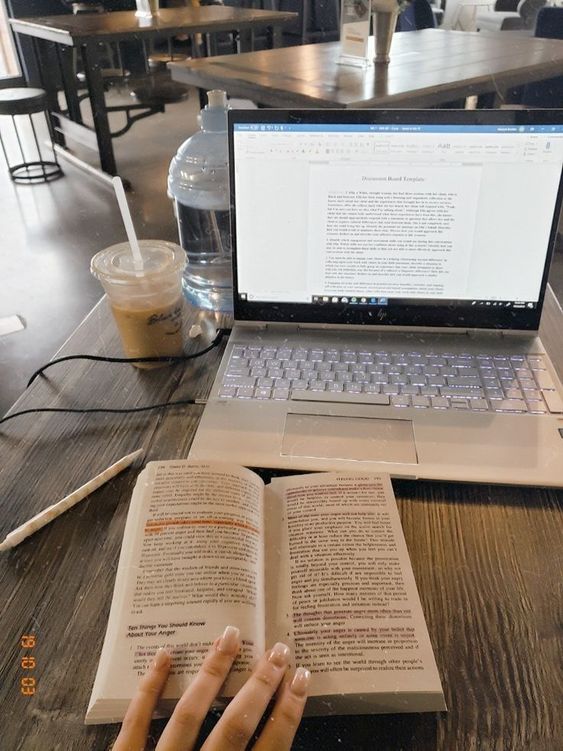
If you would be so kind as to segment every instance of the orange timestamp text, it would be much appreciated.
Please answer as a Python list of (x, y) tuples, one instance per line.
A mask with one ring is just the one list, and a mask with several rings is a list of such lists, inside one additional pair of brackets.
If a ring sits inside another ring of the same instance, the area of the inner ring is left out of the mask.
[(21, 657), (20, 664), (22, 669), (27, 673), (20, 678), (20, 692), (25, 696), (33, 696), (36, 691), (36, 679), (32, 672), (36, 667), (36, 659), (33, 651), (36, 645), (36, 637), (32, 634), (23, 634), (20, 643), (22, 649), (27, 650)]

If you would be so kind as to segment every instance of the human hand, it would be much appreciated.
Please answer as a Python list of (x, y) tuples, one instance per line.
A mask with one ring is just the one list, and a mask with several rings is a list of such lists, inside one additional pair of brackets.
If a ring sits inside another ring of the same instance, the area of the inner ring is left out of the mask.
[[(310, 679), (309, 670), (298, 668), (292, 678), (286, 677), (290, 653), (286, 645), (278, 643), (259, 660), (251, 676), (230, 703), (203, 745), (200, 751), (244, 751), (276, 690), (277, 696), (272, 712), (253, 749), (257, 751), (289, 751), (303, 713)], [(197, 675), (181, 697), (156, 746), (156, 751), (193, 751), (204, 719), (227, 676), (240, 648), (240, 637), (238, 628), (228, 626), (222, 636), (215, 640)], [(161, 648), (156, 654), (154, 662), (139, 684), (137, 691), (130, 704), (112, 751), (142, 751), (145, 747), (153, 712), (166, 683), (170, 668), (170, 654)]]

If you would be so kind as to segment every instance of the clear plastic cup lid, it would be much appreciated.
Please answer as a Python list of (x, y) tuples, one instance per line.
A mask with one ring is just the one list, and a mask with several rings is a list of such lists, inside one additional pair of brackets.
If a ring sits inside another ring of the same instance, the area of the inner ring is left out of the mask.
[(155, 279), (161, 276), (182, 271), (186, 264), (186, 255), (184, 250), (176, 244), (164, 241), (154, 240), (140, 240), (139, 244), (143, 261), (143, 270), (136, 268), (129, 244), (125, 242), (111, 246), (97, 253), (91, 260), (91, 272), (98, 280), (114, 283), (130, 283), (140, 279)]

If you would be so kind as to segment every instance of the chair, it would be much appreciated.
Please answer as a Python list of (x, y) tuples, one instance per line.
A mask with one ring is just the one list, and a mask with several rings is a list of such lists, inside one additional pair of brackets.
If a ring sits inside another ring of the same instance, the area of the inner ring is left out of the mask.
[(436, 22), (434, 14), (428, 0), (412, 0), (405, 9), (399, 16), (397, 22), (396, 31), (410, 31), (436, 27)]
[[(123, 67), (119, 45), (113, 45), (105, 42), (103, 45), (105, 52), (103, 64), (101, 71), (106, 90), (110, 85), (121, 84), (129, 77), (130, 72)], [(75, 15), (91, 14), (100, 13), (106, 13), (107, 9), (101, 0), (59, 0)], [(78, 83), (81, 87), (85, 87), (86, 83), (86, 78), (84, 73), (80, 68), (79, 61), (80, 57), (77, 50), (73, 48), (73, 65)]]
[(266, 4), (260, 7), (269, 7), (281, 11), (297, 12), (300, 16), (297, 20), (285, 26), (282, 33), (285, 47), (297, 43), (305, 44), (338, 40), (340, 31), (340, 0), (275, 0), (275, 5)]
[(543, 7), (539, 12), (536, 19), (535, 36), (539, 38), (548, 38), (563, 39), (563, 7)]
[[(115, 46), (106, 45), (106, 53), (108, 64), (103, 66), (101, 71), (105, 86), (128, 84), (131, 96), (137, 99), (139, 103), (152, 108), (160, 108), (167, 104), (178, 102), (186, 99), (189, 93), (189, 88), (182, 84), (172, 81), (165, 62), (181, 58), (172, 52), (172, 41), (168, 40), (168, 54), (151, 53), (143, 44), (135, 42), (124, 42)], [(79, 2), (72, 0), (61, 0), (72, 8), (73, 12), (94, 13), (98, 12), (102, 13), (125, 9), (133, 10), (135, 6), (134, 0), (90, 0)], [(79, 71), (77, 77), (81, 84), (85, 84), (85, 75)], [(130, 64), (126, 69), (124, 59)], [(129, 68), (133, 69), (135, 76), (133, 77)]]
[[(559, 76), (536, 83), (529, 84), (524, 87), (521, 104), (529, 107), (550, 108), (563, 106), (563, 77)], [(535, 37), (546, 38), (563, 39), (563, 7), (544, 7), (538, 13), (535, 30)]]
[[(14, 137), (7, 140), (0, 130), (0, 143), (12, 181), (19, 183), (28, 183), (49, 182), (62, 176), (63, 172), (58, 162), (47, 115), (47, 99), (46, 92), (41, 89), (21, 87), (22, 88), (0, 89), (0, 116), (7, 116), (11, 118)], [(54, 157), (54, 161), (44, 159), (42, 154), (40, 145), (32, 115), (43, 112), (49, 130)], [(27, 116), (34, 146), (30, 151), (28, 140), (24, 135), (24, 130), (20, 127), (23, 123), (15, 118), (21, 116)], [(11, 156), (15, 151), (18, 155), (16, 164)]]
[(515, 10), (512, 6), (513, 0), (497, 0), (492, 11), (490, 10), (477, 13), (476, 18), (476, 29), (492, 31), (509, 30), (530, 29), (534, 28), (539, 10), (546, 4), (546, 0), (519, 0)]

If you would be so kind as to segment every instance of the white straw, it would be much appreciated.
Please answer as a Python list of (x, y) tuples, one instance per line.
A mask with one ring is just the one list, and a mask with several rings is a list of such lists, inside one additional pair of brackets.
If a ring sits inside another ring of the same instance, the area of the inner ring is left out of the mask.
[(142, 448), (125, 456), (79, 488), (61, 500), (37, 514), (25, 523), (8, 534), (4, 541), (0, 542), (0, 551), (7, 550), (17, 545), (36, 531), (88, 496), (95, 490), (129, 466), (145, 452)]
[(121, 178), (115, 175), (112, 180), (116, 196), (129, 242), (133, 258), (134, 265), (136, 270), (143, 270), (143, 261), (137, 237), (134, 228)]

